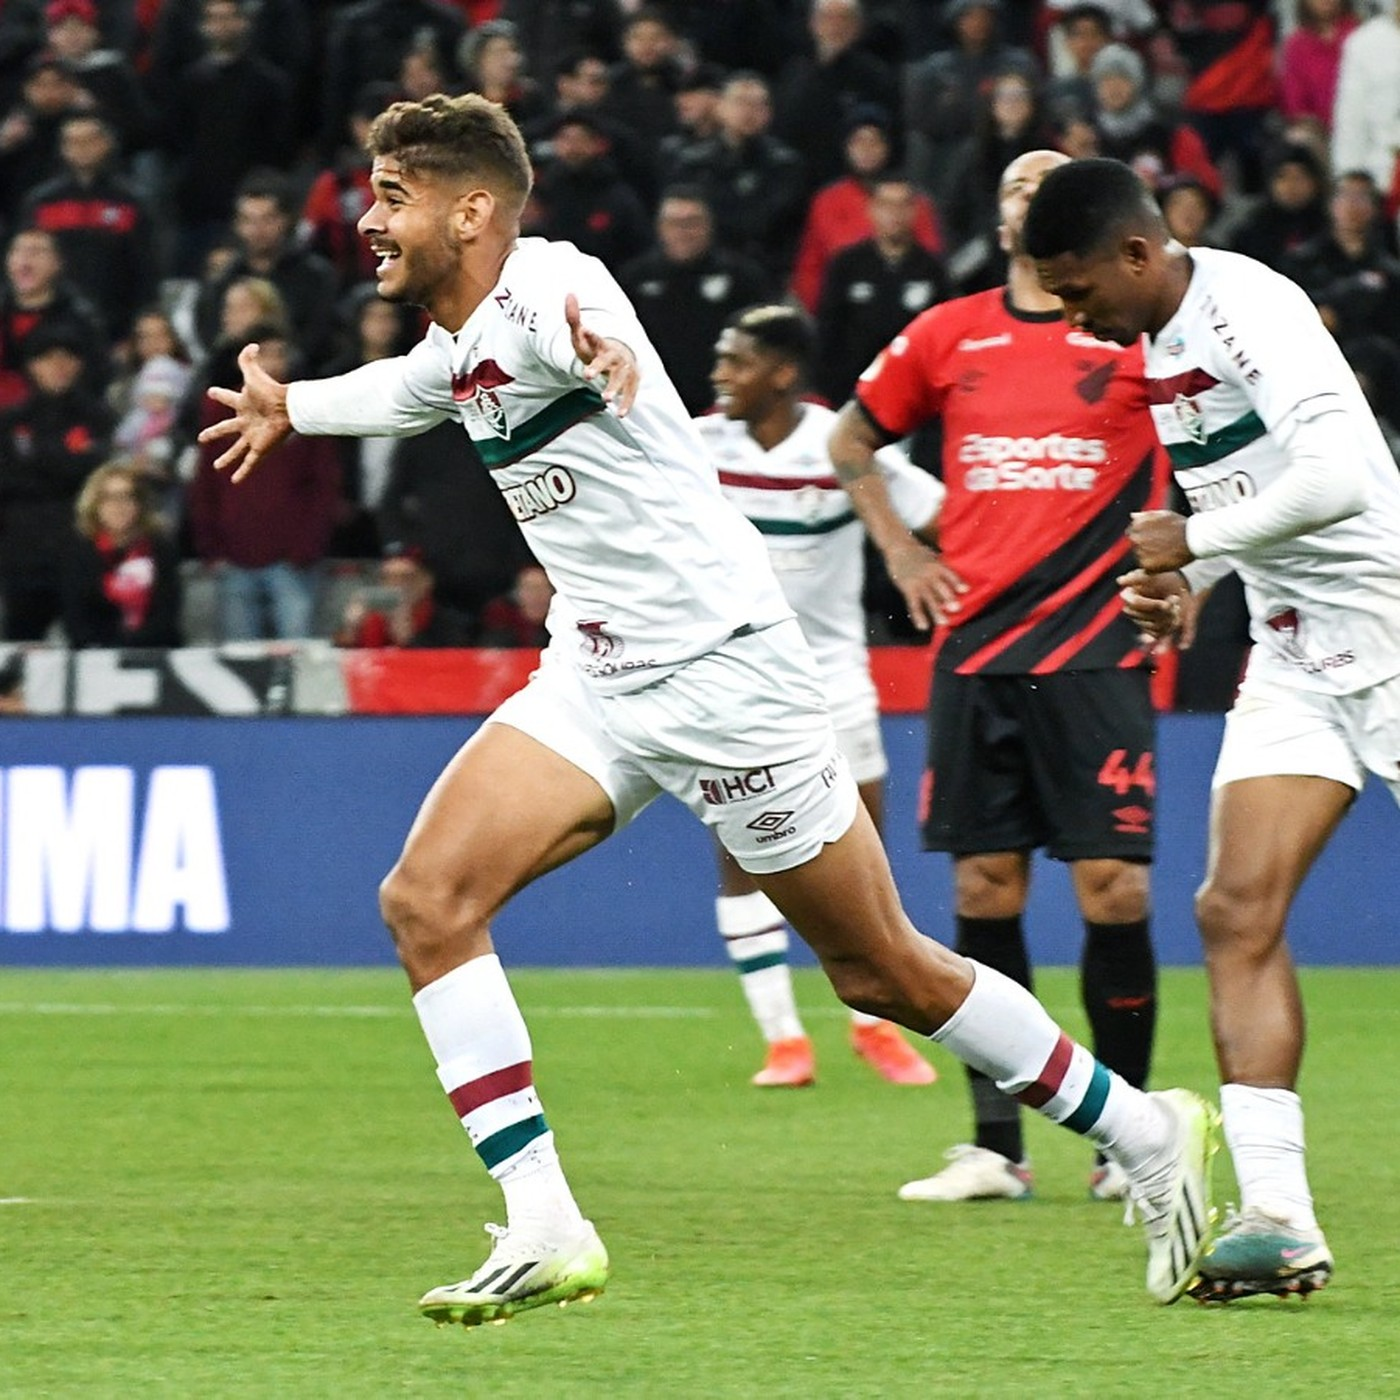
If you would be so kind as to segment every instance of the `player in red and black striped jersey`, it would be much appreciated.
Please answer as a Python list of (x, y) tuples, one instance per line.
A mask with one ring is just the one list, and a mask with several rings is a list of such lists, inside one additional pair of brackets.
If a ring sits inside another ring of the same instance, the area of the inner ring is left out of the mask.
[[(864, 372), (834, 431), (830, 453), (916, 624), (937, 624), (922, 821), (925, 847), (954, 856), (958, 949), (1030, 986), (1031, 972), (1022, 926), (1034, 848), (1069, 864), (1085, 927), (1081, 991), (1100, 1058), (1137, 1086), (1148, 1076), (1155, 1020), (1155, 965), (1148, 920), (1154, 791), (1154, 725), (1147, 658), (1119, 603), (1116, 577), (1131, 563), (1126, 532), (1131, 515), (1163, 500), (1167, 472), (1150, 417), (1141, 350), (1108, 344), (1071, 329), (1018, 246), (1025, 210), (1043, 174), (1066, 158), (1042, 150), (1021, 156), (1004, 171), (1000, 192), (1001, 240), (1011, 259), (1007, 287), (943, 303), (918, 316)], [(972, 1073), (976, 1143), (951, 1150), (946, 1169), (900, 1191), (906, 1199), (950, 1200), (1029, 1193), (1017, 1104)], [(945, 499), (938, 524), (941, 555), (930, 551), (899, 522), (870, 463), (873, 451), (936, 418), (942, 421)], [(1096, 1196), (1121, 1196), (1122, 1178), (1101, 1161), (1090, 1183)]]

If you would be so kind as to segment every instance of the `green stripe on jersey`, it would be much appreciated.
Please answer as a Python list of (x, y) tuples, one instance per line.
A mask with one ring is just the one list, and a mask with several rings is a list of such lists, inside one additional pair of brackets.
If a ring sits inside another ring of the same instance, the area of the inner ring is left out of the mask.
[(513, 426), (510, 438), (502, 439), (494, 437), (472, 440), (485, 465), (492, 470), (509, 465), (537, 450), (580, 421), (601, 411), (604, 405), (601, 395), (591, 387), (579, 387), (552, 401), (538, 413), (524, 422)]
[(762, 534), (780, 536), (811, 535), (820, 535), (832, 532), (854, 521), (857, 517), (851, 510), (829, 520), (813, 523), (788, 520), (778, 520), (750, 517), (751, 522)]
[(507, 1126), (485, 1138), (475, 1145), (478, 1155), (489, 1170), (521, 1151), (548, 1131), (544, 1117), (538, 1114)]
[(1178, 469), (1201, 467), (1221, 460), (1266, 435), (1267, 430), (1261, 419), (1252, 410), (1227, 426), (1209, 435), (1204, 443), (1186, 442), (1168, 444), (1167, 449), (1172, 467)]

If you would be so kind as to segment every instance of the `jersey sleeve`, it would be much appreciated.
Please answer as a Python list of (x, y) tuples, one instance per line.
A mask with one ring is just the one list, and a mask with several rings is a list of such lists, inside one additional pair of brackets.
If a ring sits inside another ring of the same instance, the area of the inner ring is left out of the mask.
[(581, 377), (584, 366), (575, 353), (565, 311), (566, 298), (571, 294), (578, 298), (582, 327), (602, 337), (618, 340), (639, 354), (646, 335), (626, 294), (601, 261), (580, 253), (570, 245), (556, 243), (550, 246), (551, 262), (546, 290), (536, 301), (543, 319), (534, 341), (541, 359), (559, 373), (572, 377)]
[(888, 446), (875, 453), (875, 460), (881, 471), (892, 505), (902, 521), (910, 530), (917, 531), (929, 525), (938, 514), (946, 493), (945, 487), (937, 478), (914, 465), (899, 447)]
[(944, 392), (936, 377), (937, 362), (944, 337), (942, 307), (934, 307), (921, 314), (899, 335), (895, 337), (860, 376), (854, 390), (854, 397), (877, 428), (891, 441), (904, 437), (941, 413)]
[(451, 390), (450, 360), (430, 334), (407, 355), (369, 363), (347, 373), (326, 379), (297, 381), (288, 386), (287, 409), (294, 430), (306, 435), (374, 436), (407, 436), (425, 431), (456, 413)]

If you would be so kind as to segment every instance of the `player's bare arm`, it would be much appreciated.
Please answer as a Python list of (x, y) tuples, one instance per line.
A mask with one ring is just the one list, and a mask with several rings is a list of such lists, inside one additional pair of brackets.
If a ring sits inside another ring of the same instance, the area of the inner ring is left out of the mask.
[(1141, 569), (1150, 574), (1176, 570), (1196, 558), (1187, 543), (1186, 518), (1172, 511), (1149, 511), (1133, 513), (1127, 535), (1133, 546)]
[(232, 480), (236, 483), (248, 475), (265, 455), (291, 434), (292, 426), (287, 408), (287, 387), (276, 380), (260, 366), (257, 344), (249, 344), (239, 353), (238, 364), (244, 380), (238, 391), (214, 386), (207, 390), (210, 397), (232, 410), (231, 416), (204, 429), (199, 435), (199, 442), (206, 443), (230, 437), (235, 440), (213, 464), (218, 471), (234, 467)]
[(613, 405), (619, 417), (625, 417), (635, 400), (640, 381), (640, 372), (634, 353), (621, 341), (601, 336), (584, 326), (577, 297), (569, 293), (565, 303), (566, 321), (570, 328), (574, 352), (585, 367), (584, 377), (590, 380), (599, 379), (603, 381), (602, 398)]
[(848, 403), (840, 412), (829, 443), (829, 455), (856, 512), (884, 560), (887, 572), (904, 597), (912, 622), (926, 630), (958, 611), (960, 595), (967, 586), (932, 547), (910, 531), (896, 512), (874, 454), (883, 444), (867, 419), (854, 403)]

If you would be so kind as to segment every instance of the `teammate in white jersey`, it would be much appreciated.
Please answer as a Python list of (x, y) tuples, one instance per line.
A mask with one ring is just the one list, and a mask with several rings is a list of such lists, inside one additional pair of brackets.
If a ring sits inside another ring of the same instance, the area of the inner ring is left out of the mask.
[[(812, 329), (803, 314), (787, 304), (749, 307), (732, 318), (717, 342), (712, 378), (717, 412), (695, 419), (726, 496), (761, 533), (780, 585), (812, 649), (841, 750), (877, 830), (881, 827), (885, 760), (875, 686), (870, 674), (862, 600), (865, 535), (831, 463), (827, 445), (836, 415), (829, 408), (802, 400), (813, 351)], [(787, 958), (788, 934), (782, 915), (722, 846), (718, 846), (721, 890), (716, 902), (717, 925), (767, 1047), (765, 1065), (751, 1080), (759, 1087), (798, 1087), (815, 1082), (815, 1054), (797, 1012)], [(856, 1053), (892, 1083), (919, 1085), (934, 1082), (937, 1074), (888, 1021), (852, 1011), (851, 1042)], [(906, 525), (933, 540), (943, 485), (891, 446), (877, 455), (894, 503)]]
[(1195, 904), (1207, 959), (1225, 1128), (1242, 1194), (1241, 1213), (1204, 1258), (1196, 1295), (1214, 1301), (1260, 1293), (1308, 1292), (1327, 1283), (1333, 1260), (1316, 1218), (1305, 1170), (1302, 1110), (1295, 1088), (1304, 1039), (1302, 1003), (1283, 929), (1292, 898), (1372, 770), (1400, 797), (1400, 478), (1356, 379), (1301, 288), (1248, 257), (1210, 249), (1185, 250), (1171, 241), (1153, 198), (1126, 165), (1097, 160), (1072, 163), (1048, 175), (1030, 208), (1025, 235), (1044, 287), (1060, 296), (1072, 324), (1125, 345), (1144, 334), (1157, 429), (1192, 508), (1191, 518), (1160, 511), (1137, 515), (1129, 531), (1141, 568), (1121, 580), (1128, 612), (1152, 635), (1169, 636), (1189, 620), (1199, 593), (1233, 567), (1246, 585), (1254, 647), (1226, 729), (1213, 781), (1209, 867)]
[(380, 897), (440, 1079), (481, 1160), (504, 1190), (507, 1219), (485, 1264), (469, 1279), (429, 1291), (419, 1305), (428, 1318), (472, 1325), (597, 1294), (607, 1281), (608, 1254), (571, 1194), (532, 1081), (530, 1038), (490, 939), (490, 920), (516, 890), (595, 845), (667, 790), (700, 816), (813, 948), (844, 1002), (927, 1034), (1044, 1113), (1108, 1151), (1129, 1173), (1147, 1225), (1149, 1293), (1169, 1303), (1189, 1286), (1205, 1242), (1212, 1109), (1185, 1090), (1147, 1095), (1124, 1083), (1069, 1039), (1023, 987), (920, 936), (902, 910), (881, 844), (838, 749), (811, 655), (772, 574), (760, 536), (724, 498), (697, 434), (624, 295), (603, 268), (571, 246), (518, 238), (531, 172), (521, 135), (503, 108), (472, 94), (393, 104), (370, 129), (374, 202), (359, 223), (377, 254), (380, 295), (426, 307), (435, 325), (414, 352), (324, 381), (281, 385), (259, 367), (256, 345), (241, 352), (242, 389), (210, 392), (233, 413), (201, 436), (232, 441), (218, 462), (240, 479), (291, 431), (406, 436), (453, 417), (461, 422), (506, 495), (559, 595), (544, 663), (451, 760), (424, 802)]

